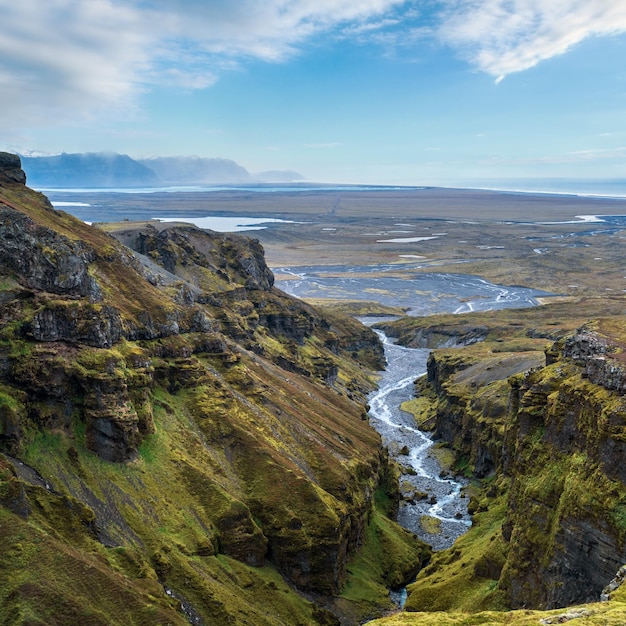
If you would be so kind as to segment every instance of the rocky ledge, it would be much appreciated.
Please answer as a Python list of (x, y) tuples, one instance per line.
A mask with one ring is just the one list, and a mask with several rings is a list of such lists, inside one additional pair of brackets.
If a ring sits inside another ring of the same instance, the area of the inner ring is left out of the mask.
[(0, 152), (0, 183), (6, 183), (10, 184), (15, 183), (22, 184), (26, 184), (26, 176), (21, 166), (21, 161), (18, 155), (8, 153), (4, 152)]
[(573, 335), (565, 339), (561, 349), (560, 345), (547, 352), (549, 364), (554, 353), (558, 354), (560, 349), (563, 357), (571, 360), (584, 369), (585, 374), (590, 381), (603, 387), (608, 390), (623, 394), (626, 393), (626, 369), (616, 359), (613, 355), (617, 352), (618, 348), (607, 339), (582, 327)]

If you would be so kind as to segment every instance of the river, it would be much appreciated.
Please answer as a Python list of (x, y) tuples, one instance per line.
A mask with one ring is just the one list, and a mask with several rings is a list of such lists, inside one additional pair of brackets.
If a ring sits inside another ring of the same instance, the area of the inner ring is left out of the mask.
[[(381, 332), (377, 331), (384, 345), (387, 364), (381, 375), (378, 389), (369, 396), (371, 424), (380, 434), (391, 455), (403, 469), (400, 484), (404, 496), (398, 515), (399, 523), (438, 550), (448, 547), (471, 526), (471, 519), (467, 511), (468, 500), (464, 496), (462, 478), (442, 474), (442, 469), (433, 453), (434, 442), (430, 434), (418, 430), (412, 415), (401, 410), (399, 405), (413, 397), (415, 379), (425, 374), (429, 350), (407, 348), (395, 344)], [(495, 285), (479, 277), (460, 274), (417, 273), (410, 279), (380, 278), (380, 274), (394, 267), (379, 266), (280, 268), (280, 273), (294, 277), (278, 283), (281, 289), (299, 298), (317, 298), (374, 300), (390, 306), (401, 306), (411, 315), (425, 315), (448, 312), (458, 313), (534, 306), (538, 304), (535, 296), (551, 294), (523, 287)], [(382, 318), (362, 318), (363, 323), (370, 325)]]
[(401, 410), (399, 405), (413, 397), (413, 381), (425, 373), (429, 350), (406, 348), (392, 343), (384, 334), (379, 332), (385, 348), (387, 367), (381, 374), (378, 389), (369, 396), (371, 424), (380, 434), (391, 455), (403, 468), (401, 479), (401, 490), (406, 499), (401, 504), (398, 516), (399, 523), (438, 550), (448, 547), (472, 524), (467, 511), (467, 500), (462, 494), (463, 483), (451, 476), (440, 477), (441, 467), (432, 453), (434, 443), (429, 434), (417, 429), (412, 415)]

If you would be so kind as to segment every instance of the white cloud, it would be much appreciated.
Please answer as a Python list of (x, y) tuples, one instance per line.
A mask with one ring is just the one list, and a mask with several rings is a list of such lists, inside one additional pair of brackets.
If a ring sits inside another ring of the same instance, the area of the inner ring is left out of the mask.
[(281, 61), (298, 51), (298, 46), (314, 35), (339, 27), (358, 26), (366, 30), (370, 21), (384, 20), (385, 13), (409, 0), (228, 0), (0, 0), (0, 90), (2, 97), (0, 128), (50, 125), (124, 107), (128, 110), (137, 94), (155, 84), (177, 85), (185, 89), (202, 89), (214, 84), (220, 72), (235, 67), (244, 58), (257, 58), (267, 61)]
[(315, 37), (336, 37), (402, 51), (402, 58), (409, 59), (407, 48), (434, 36), (464, 53), (473, 65), (497, 78), (532, 67), (543, 60), (563, 52), (588, 37), (626, 32), (626, 0), (351, 0), (0, 0), (0, 94), (0, 138), (6, 140), (18, 128), (52, 125), (117, 112), (132, 113), (137, 96), (155, 85), (178, 86), (184, 89), (203, 89), (213, 85), (222, 73), (251, 58), (272, 62), (285, 61)]
[(67, 112), (76, 116), (80, 112), (109, 107), (125, 102), (138, 88), (135, 77), (148, 63), (148, 38), (144, 34), (136, 12), (128, 8), (118, 6), (109, 0), (22, 0), (15, 2), (0, 0), (1, 27), (0, 32), (0, 90), (3, 104), (0, 108), (0, 126), (37, 125), (56, 121)]
[(600, 163), (604, 163), (608, 161), (616, 161), (620, 163), (626, 158), (626, 147), (622, 146), (606, 149), (600, 149), (594, 148), (568, 152), (558, 155), (547, 155), (524, 158), (497, 158), (485, 159), (480, 163), (492, 166), (495, 165), (512, 165), (516, 166), (520, 165), (537, 164), (578, 164), (583, 163), (587, 164), (591, 162)]
[(469, 60), (480, 69), (496, 77), (498, 83), (508, 74), (529, 69), (542, 61), (563, 53), (587, 38), (626, 32), (626, 1), (619, 0), (444, 0), (445, 8), (439, 30), (439, 35), (443, 41), (462, 50)]
[(188, 0), (184, 2), (173, 3), (169, 0), (153, 0), (154, 10), (161, 14), (161, 20), (168, 25), (174, 43), (180, 38), (193, 41), (198, 48), (213, 54), (240, 57), (250, 56), (269, 61), (280, 61), (294, 53), (299, 45), (313, 35), (344, 24), (348, 28), (373, 29), (384, 27), (387, 23), (384, 14), (399, 6), (406, 4), (408, 0), (231, 0), (227, 2), (220, 0)]

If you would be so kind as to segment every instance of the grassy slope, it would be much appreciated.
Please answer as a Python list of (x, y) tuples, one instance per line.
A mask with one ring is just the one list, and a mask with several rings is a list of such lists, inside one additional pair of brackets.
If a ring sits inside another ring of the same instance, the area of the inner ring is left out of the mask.
[[(4, 623), (45, 624), (185, 624), (178, 601), (165, 593), (162, 583), (189, 602), (207, 624), (293, 625), (326, 623), (331, 617), (286, 582), (287, 576), (296, 582), (309, 565), (319, 571), (316, 587), (324, 591), (327, 572), (314, 559), (328, 557), (337, 542), (337, 581), (343, 582), (341, 549), (352, 555), (363, 542), (348, 571), (346, 592), (337, 606), (356, 621), (390, 607), (387, 588), (408, 578), (425, 553), (422, 545), (385, 516), (373, 497), (392, 488), (380, 476), (385, 472), (379, 437), (363, 419), (362, 392), (370, 382), (358, 362), (331, 352), (315, 334), (301, 345), (278, 338), (261, 326), (253, 332), (259, 354), (252, 354), (224, 337), (227, 354), (210, 354), (197, 349), (204, 339), (199, 333), (141, 342), (124, 341), (110, 349), (33, 344), (21, 336), (19, 326), (11, 322), (2, 328), (2, 346), (24, 381), (44, 370), (55, 374), (51, 382), (118, 377), (122, 386), (145, 389), (132, 402), (151, 424), (134, 461), (120, 465), (102, 461), (88, 449), (81, 409), (85, 399), (77, 387), (64, 390), (70, 413), (59, 413), (59, 403), (37, 403), (37, 414), (26, 416), (23, 407), (26, 397), (13, 382), (0, 387), (0, 412), (22, 426), (20, 457), (52, 486), (52, 491), (31, 476), (17, 475), (11, 464), (3, 460), (0, 487), (3, 567), (0, 576), (0, 614)], [(130, 320), (144, 310), (164, 315), (178, 307), (165, 293), (139, 278), (131, 266), (121, 261), (120, 245), (100, 231), (44, 207), (41, 195), (18, 186), (2, 189), (2, 195), (36, 222), (69, 238), (85, 240), (98, 251), (92, 268), (109, 300)], [(273, 363), (287, 356), (304, 367), (325, 359), (340, 365), (335, 390), (316, 377), (288, 372)], [(232, 320), (247, 329), (250, 302), (228, 312)], [(339, 333), (354, 323), (337, 316), (332, 324)], [(11, 297), (17, 286), (8, 276), (1, 283)], [(362, 585), (374, 590), (367, 598), (353, 591)], [(360, 538), (353, 532), (366, 521)]]

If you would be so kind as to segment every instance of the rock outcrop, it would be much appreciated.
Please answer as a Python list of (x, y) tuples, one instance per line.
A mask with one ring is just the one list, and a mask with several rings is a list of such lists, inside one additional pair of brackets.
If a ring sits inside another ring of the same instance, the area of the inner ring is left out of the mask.
[(20, 157), (17, 155), (4, 152), (0, 152), (0, 183), (10, 183), (26, 184), (26, 173), (22, 170)]
[(4, 204), (0, 204), (0, 263), (5, 273), (12, 273), (24, 287), (70, 297), (86, 297), (92, 302), (101, 301), (101, 293), (96, 281), (89, 273), (89, 266), (95, 259), (95, 252), (81, 241), (74, 241), (36, 223), (24, 214)]
[[(612, 345), (606, 338), (600, 337), (597, 333), (591, 332), (582, 327), (577, 333), (567, 338), (562, 344), (562, 354), (564, 358), (570, 359), (583, 368), (586, 375), (590, 381), (603, 387), (608, 390), (622, 394), (626, 393), (626, 368), (612, 356), (617, 350), (616, 346)], [(550, 362), (550, 358), (553, 351), (549, 352), (548, 365)], [(558, 355), (559, 345), (556, 349)]]

